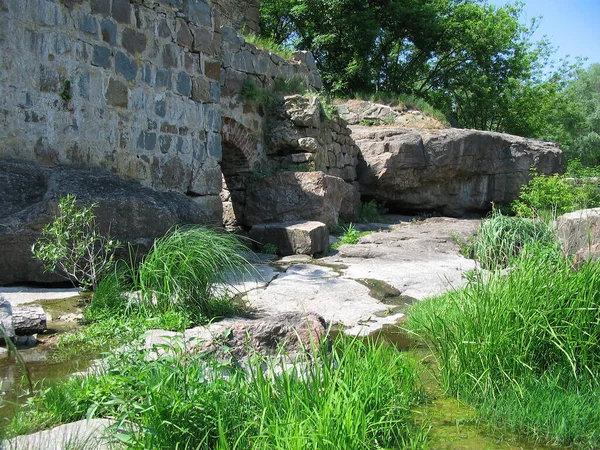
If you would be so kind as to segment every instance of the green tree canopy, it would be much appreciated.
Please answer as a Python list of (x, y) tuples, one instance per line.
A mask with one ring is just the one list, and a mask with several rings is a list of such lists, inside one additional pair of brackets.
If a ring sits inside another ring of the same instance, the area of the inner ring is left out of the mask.
[(483, 0), (262, 0), (261, 15), (263, 33), (281, 44), (313, 52), (326, 88), (333, 95), (350, 95), (356, 93), (386, 92), (392, 94), (410, 94), (423, 98), (442, 112), (457, 125), (463, 127), (506, 132), (532, 137), (555, 139), (561, 144), (575, 146), (575, 141), (581, 137), (578, 147), (584, 154), (589, 143), (600, 139), (598, 95), (585, 101), (583, 110), (577, 102), (597, 86), (600, 79), (600, 68), (578, 75), (578, 82), (570, 85), (571, 76), (580, 66), (563, 62), (553, 71), (549, 70), (553, 50), (547, 41), (532, 42), (531, 37), (537, 26), (536, 20), (525, 26), (522, 20), (522, 3), (495, 8)]

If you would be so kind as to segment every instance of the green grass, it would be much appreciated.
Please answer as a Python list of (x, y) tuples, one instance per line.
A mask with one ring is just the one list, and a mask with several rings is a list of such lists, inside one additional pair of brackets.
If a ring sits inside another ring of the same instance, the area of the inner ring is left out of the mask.
[(400, 448), (417, 449), (425, 447), (427, 436), (425, 428), (413, 425), (410, 419), (411, 407), (423, 398), (418, 381), (416, 361), (386, 345), (347, 339), (336, 341), (330, 353), (326, 345), (312, 351), (313, 360), (309, 370), (299, 362), (295, 369), (274, 377), (270, 370), (272, 362), (256, 359), (251, 360), (246, 371), (235, 365), (210, 360), (181, 350), (171, 355), (154, 360), (139, 352), (129, 351), (111, 357), (107, 374), (69, 380), (64, 383), (44, 390), (13, 420), (11, 432), (25, 432), (91, 416), (117, 418), (123, 425), (132, 424), (131, 431), (118, 435), (131, 449), (304, 449), (308, 448), (329, 449)]
[(378, 204), (375, 200), (371, 200), (367, 202), (362, 202), (360, 206), (359, 219), (359, 223), (379, 223), (383, 221), (382, 215), (387, 213), (387, 209), (385, 206)]
[(493, 211), (487, 219), (483, 220), (480, 228), (472, 239), (463, 246), (463, 253), (479, 262), (482, 268), (494, 270), (507, 267), (521, 252), (525, 246), (534, 243), (549, 245), (555, 243), (555, 232), (552, 226), (540, 220), (509, 216), (504, 215), (497, 211)]
[(496, 273), (486, 276), (474, 274), (466, 288), (424, 301), (412, 307), (405, 326), (425, 341), (439, 359), (442, 385), (446, 392), (478, 405), (482, 416), (495, 424), (545, 441), (584, 448), (597, 448), (600, 444), (600, 400), (598, 396), (600, 367), (600, 263), (586, 263), (577, 272), (555, 247), (532, 246), (525, 247), (507, 276)]
[(278, 43), (271, 39), (261, 36), (254, 34), (246, 34), (242, 36), (246, 42), (255, 46), (260, 49), (276, 54), (286, 60), (291, 60), (293, 56), (294, 50), (284, 47)]
[(183, 312), (195, 323), (234, 312), (234, 307), (227, 298), (223, 298), (214, 291), (215, 283), (224, 283), (232, 281), (251, 270), (251, 265), (241, 254), (248, 249), (235, 235), (199, 227), (183, 227), (174, 229), (164, 237), (156, 240), (150, 252), (142, 261), (137, 270), (136, 288), (140, 289), (142, 306), (157, 313), (174, 312)]
[(361, 232), (356, 229), (352, 223), (351, 223), (342, 230), (343, 232), (340, 237), (340, 240), (331, 245), (331, 249), (336, 249), (345, 244), (353, 245), (358, 243), (361, 237), (373, 233), (370, 231)]

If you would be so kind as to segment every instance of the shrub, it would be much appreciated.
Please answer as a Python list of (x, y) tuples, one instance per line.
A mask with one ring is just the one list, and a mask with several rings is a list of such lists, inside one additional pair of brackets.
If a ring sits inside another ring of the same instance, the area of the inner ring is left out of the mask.
[(478, 261), (483, 268), (493, 270), (507, 267), (522, 251), (528, 245), (535, 243), (547, 245), (552, 245), (555, 241), (555, 233), (551, 226), (540, 220), (518, 217), (506, 216), (497, 211), (493, 211), (491, 216), (483, 221), (480, 228), (475, 236), (466, 246), (466, 255)]
[(141, 291), (143, 305), (152, 310), (162, 312), (175, 310), (189, 314), (191, 319), (196, 322), (221, 313), (228, 307), (228, 299), (220, 298), (214, 288), (216, 283), (225, 283), (229, 280), (233, 280), (249, 270), (251, 266), (241, 253), (248, 249), (235, 235), (199, 227), (176, 227), (162, 238), (156, 240), (150, 252), (143, 260), (138, 269), (137, 286)]
[(511, 206), (515, 214), (522, 217), (538, 217), (551, 218), (564, 213), (584, 208), (594, 207), (600, 205), (600, 192), (596, 183), (579, 180), (570, 180), (558, 175), (546, 176), (538, 174), (532, 169), (532, 178), (522, 189), (518, 200), (514, 201)]
[(45, 270), (55, 272), (86, 289), (94, 290), (99, 280), (114, 265), (114, 251), (120, 247), (120, 242), (109, 237), (101, 235), (98, 231), (93, 210), (98, 206), (96, 202), (88, 206), (82, 206), (78, 204), (75, 196), (68, 195), (59, 199), (59, 215), (50, 223), (43, 228), (41, 238), (36, 241), (32, 248), (33, 256), (44, 264)]
[(376, 222), (380, 222), (383, 220), (382, 215), (387, 213), (387, 209), (383, 206), (378, 204), (375, 200), (369, 200), (371, 201), (361, 203), (360, 208), (359, 218), (359, 222), (363, 223)]

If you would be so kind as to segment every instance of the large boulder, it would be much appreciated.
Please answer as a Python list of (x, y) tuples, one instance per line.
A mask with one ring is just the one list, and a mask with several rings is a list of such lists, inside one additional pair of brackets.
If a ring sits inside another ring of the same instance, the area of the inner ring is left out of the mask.
[(59, 197), (72, 194), (85, 204), (98, 203), (95, 215), (101, 233), (108, 233), (121, 241), (136, 244), (142, 252), (149, 247), (153, 238), (164, 235), (173, 225), (180, 223), (220, 223), (222, 213), (220, 200), (215, 197), (214, 201), (203, 202), (204, 197), (194, 198), (175, 192), (159, 192), (122, 179), (111, 173), (100, 169), (80, 169), (68, 167), (43, 167), (31, 163), (6, 161), (0, 160), (0, 239), (0, 285), (28, 282), (56, 282), (65, 280), (54, 273), (45, 273), (41, 264), (32, 258), (31, 246), (40, 235), (42, 228), (56, 216)]
[(564, 214), (557, 218), (557, 230), (558, 236), (562, 242), (563, 249), (566, 254), (572, 255), (581, 250), (582, 253), (587, 255), (591, 247), (596, 244), (600, 244), (600, 208), (587, 209), (580, 210)]
[(548, 174), (561, 172), (563, 168), (563, 153), (556, 144), (499, 133), (460, 129), (426, 130), (399, 128), (352, 127), (354, 140), (361, 150), (362, 158), (358, 168), (361, 194), (387, 204), (388, 208), (398, 211), (421, 211), (436, 210), (446, 215), (458, 217), (470, 212), (490, 211), (491, 203), (508, 203), (518, 197), (521, 186), (528, 181), (530, 168), (534, 167), (539, 173)]
[(247, 225), (266, 223), (309, 220), (322, 222), (332, 228), (337, 225), (342, 204), (349, 189), (341, 178), (330, 176), (318, 171), (314, 172), (292, 172), (284, 171), (257, 180), (247, 187), (246, 198), (245, 221)]

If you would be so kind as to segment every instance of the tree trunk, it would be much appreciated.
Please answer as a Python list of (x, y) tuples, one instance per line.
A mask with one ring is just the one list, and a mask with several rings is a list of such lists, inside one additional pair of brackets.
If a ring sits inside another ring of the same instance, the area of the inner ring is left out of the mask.
[(22, 336), (36, 334), (45, 331), (47, 327), (47, 316), (43, 309), (39, 306), (35, 306), (31, 307), (14, 307), (12, 313), (12, 318), (15, 334)]

